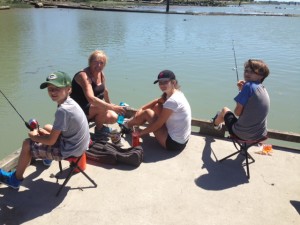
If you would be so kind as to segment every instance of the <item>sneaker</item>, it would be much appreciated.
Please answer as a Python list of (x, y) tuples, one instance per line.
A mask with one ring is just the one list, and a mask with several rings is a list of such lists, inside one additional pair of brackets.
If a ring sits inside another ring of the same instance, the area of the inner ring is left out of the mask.
[(95, 128), (94, 137), (95, 140), (106, 141), (110, 140), (109, 139), (110, 134), (112, 130), (111, 128), (103, 125), (104, 126), (100, 129), (99, 130)]
[(15, 189), (19, 189), (20, 185), (22, 181), (23, 180), (18, 180), (15, 175), (15, 171), (11, 172), (7, 172), (1, 169), (0, 170), (0, 183), (2, 183)]
[(100, 132), (101, 132), (108, 135), (111, 133), (112, 130), (113, 129), (107, 126), (103, 125), (101, 129), (100, 128)]
[(215, 125), (215, 121), (218, 116), (220, 113), (220, 111), (218, 111), (215, 116), (211, 119), (211, 123), (213, 124), (214, 128), (215, 129), (219, 131), (222, 129), (222, 123), (218, 124), (220, 125)]
[(44, 165), (48, 167), (50, 167), (52, 163), (52, 160), (48, 159), (44, 159), (43, 162)]

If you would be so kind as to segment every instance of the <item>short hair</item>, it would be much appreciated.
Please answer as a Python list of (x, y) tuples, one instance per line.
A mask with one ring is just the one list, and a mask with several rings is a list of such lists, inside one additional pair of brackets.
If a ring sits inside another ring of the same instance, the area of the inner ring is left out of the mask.
[(266, 63), (264, 61), (257, 59), (249, 59), (249, 60), (245, 62), (244, 66), (245, 70), (246, 68), (250, 68), (253, 72), (263, 77), (261, 80), (261, 82), (263, 82), (265, 78), (269, 75), (270, 72), (268, 67)]
[(94, 53), (93, 51), (89, 57), (88, 62), (89, 67), (91, 65), (92, 61), (98, 60), (100, 58), (104, 58), (105, 60), (105, 66), (106, 64), (108, 59), (104, 51), (100, 50), (95, 50)]

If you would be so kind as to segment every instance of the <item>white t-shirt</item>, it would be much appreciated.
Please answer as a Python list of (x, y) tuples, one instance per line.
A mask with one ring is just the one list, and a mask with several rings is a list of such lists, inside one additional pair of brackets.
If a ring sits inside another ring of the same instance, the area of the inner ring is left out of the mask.
[(177, 90), (172, 96), (170, 96), (163, 105), (163, 108), (166, 108), (172, 110), (173, 112), (169, 118), (166, 122), (166, 126), (168, 131), (168, 133), (173, 140), (179, 143), (183, 144), (189, 139), (191, 132), (191, 109), (189, 104), (187, 100), (182, 92)]

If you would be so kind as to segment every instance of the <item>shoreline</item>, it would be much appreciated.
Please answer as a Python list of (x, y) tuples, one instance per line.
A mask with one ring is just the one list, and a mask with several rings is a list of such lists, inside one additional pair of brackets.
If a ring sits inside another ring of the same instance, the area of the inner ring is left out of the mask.
[[(29, 1), (31, 2), (13, 4), (13, 6), (8, 5), (4, 7), (13, 8), (19, 8), (30, 7), (41, 8), (56, 8), (75, 9), (86, 10), (105, 11), (120, 12), (143, 13), (170, 14), (186, 15), (207, 16), (269, 16), (300, 17), (300, 14), (278, 13), (259, 12), (243, 13), (221, 12), (193, 12), (189, 11), (183, 12), (172, 11), (172, 6), (185, 6), (208, 7), (239, 7), (238, 2), (215, 2), (214, 5), (210, 5), (209, 1), (197, 2), (183, 3), (178, 2), (176, 3), (172, 3), (169, 5), (170, 7), (167, 12), (167, 6), (164, 1), (154, 2), (139, 2), (137, 3), (133, 1), (119, 2), (110, 1), (102, 2), (90, 2), (90, 4), (83, 2), (76, 3), (68, 1), (60, 2), (47, 1), (43, 2), (37, 2)], [(138, 9), (141, 7), (146, 7), (149, 6), (166, 6), (166, 11), (158, 11), (151, 9)], [(273, 2), (268, 5), (273, 5), (284, 4), (288, 5), (292, 4), (296, 5), (300, 3), (288, 2)], [(256, 2), (252, 3), (246, 2), (241, 2), (241, 5), (245, 5), (252, 4), (258, 5), (267, 4), (266, 2)]]
[[(226, 136), (226, 131), (227, 131), (224, 125), (221, 130), (215, 130), (212, 126), (210, 121), (197, 119), (192, 119), (191, 123), (193, 127), (199, 128), (198, 135), (205, 136), (209, 136), (221, 140), (229, 140)], [(274, 140), (278, 140), (287, 142), (300, 143), (300, 134), (291, 132), (281, 131), (269, 129), (268, 132), (268, 139)], [(0, 168), (4, 169), (8, 171), (14, 169), (17, 165), (18, 159), (21, 151), (21, 147), (15, 151), (2, 159), (0, 159)], [(280, 145), (272, 145), (276, 148), (280, 148), (285, 151), (294, 152), (299, 152), (300, 150), (299, 148), (288, 147)], [(133, 109), (129, 109), (126, 115), (126, 119), (130, 117), (134, 114), (135, 110)], [(90, 126), (90, 132), (92, 132), (91, 128), (93, 128), (95, 124), (91, 123)], [(191, 132), (194, 133), (196, 132)]]

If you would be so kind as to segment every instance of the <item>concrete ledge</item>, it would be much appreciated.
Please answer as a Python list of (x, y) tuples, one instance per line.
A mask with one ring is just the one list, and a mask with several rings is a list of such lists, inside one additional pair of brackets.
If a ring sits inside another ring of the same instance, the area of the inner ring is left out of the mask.
[(21, 151), (21, 148), (17, 150), (0, 161), (0, 168), (6, 170), (6, 171), (10, 171), (11, 169), (16, 167), (18, 162), (19, 155)]
[[(217, 138), (224, 139), (225, 137), (226, 131), (227, 131), (225, 126), (224, 125), (220, 131), (215, 130), (212, 125), (210, 121), (206, 120), (195, 119), (193, 118), (191, 122), (192, 126), (195, 127), (199, 127), (199, 134), (202, 135), (206, 135)], [(268, 130), (268, 138), (278, 140), (297, 143), (300, 143), (300, 134), (296, 133), (288, 132), (273, 130)], [(16, 167), (21, 149), (18, 149), (18, 150), (11, 154), (6, 157), (0, 161), (0, 168), (2, 168), (9, 171), (10, 170)], [(127, 119), (135, 115), (136, 109), (131, 108), (127, 108), (127, 110), (125, 116)], [(95, 125), (95, 123), (90, 123), (90, 128), (93, 128)], [(298, 149), (290, 149), (289, 147), (289, 150), (300, 150)], [(91, 129), (89, 131), (93, 132)], [(278, 146), (281, 147), (283, 146)]]

